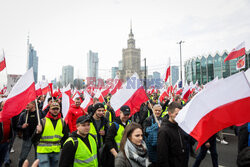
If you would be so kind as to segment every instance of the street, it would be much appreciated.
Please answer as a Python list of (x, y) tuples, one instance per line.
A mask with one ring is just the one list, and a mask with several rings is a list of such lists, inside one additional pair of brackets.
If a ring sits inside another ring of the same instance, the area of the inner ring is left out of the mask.
[[(238, 165), (236, 165), (237, 153), (237, 146), (238, 140), (236, 136), (234, 136), (234, 134), (232, 130), (226, 129), (224, 135), (224, 136), (229, 143), (228, 145), (223, 145), (217, 142), (217, 148), (219, 164), (222, 167), (234, 167)], [(14, 144), (14, 148), (15, 152), (10, 154), (10, 156), (11, 162), (12, 160), (11, 166), (16, 167), (18, 163), (18, 158), (21, 150), (22, 140), (17, 137)], [(210, 154), (207, 154), (207, 155), (200, 165), (202, 167), (210, 167), (212, 166), (212, 162)], [(33, 162), (34, 160), (34, 150), (32, 147), (32, 150), (29, 155), (28, 158), (29, 162)], [(189, 163), (189, 167), (191, 167), (194, 163), (195, 159), (191, 157), (190, 156)], [(199, 149), (196, 153), (198, 154), (199, 153)]]

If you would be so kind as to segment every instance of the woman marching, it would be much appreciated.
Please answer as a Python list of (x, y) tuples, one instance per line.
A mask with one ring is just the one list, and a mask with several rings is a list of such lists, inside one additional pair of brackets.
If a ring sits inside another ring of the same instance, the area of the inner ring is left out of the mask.
[(147, 148), (145, 143), (143, 140), (143, 131), (141, 125), (134, 122), (132, 122), (132, 123), (126, 126), (121, 142), (120, 146), (120, 150), (116, 158), (115, 159), (115, 167), (145, 167), (149, 166), (149, 162), (147, 152)]

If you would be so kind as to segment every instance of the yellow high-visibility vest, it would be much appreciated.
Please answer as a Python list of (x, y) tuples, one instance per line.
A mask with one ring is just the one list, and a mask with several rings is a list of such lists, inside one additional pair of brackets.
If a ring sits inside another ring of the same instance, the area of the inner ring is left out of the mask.
[(50, 119), (45, 117), (45, 123), (43, 132), (41, 138), (37, 147), (37, 153), (47, 153), (56, 152), (60, 152), (61, 146), (61, 138), (65, 135), (62, 133), (63, 129), (62, 118), (57, 120), (56, 128), (54, 128), (54, 127), (51, 120)]

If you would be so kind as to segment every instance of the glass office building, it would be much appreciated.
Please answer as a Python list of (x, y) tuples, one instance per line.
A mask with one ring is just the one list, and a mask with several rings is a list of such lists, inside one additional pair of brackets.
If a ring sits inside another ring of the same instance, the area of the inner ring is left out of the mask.
[[(206, 84), (206, 83), (211, 81), (216, 77), (218, 76), (219, 80), (221, 78), (225, 78), (238, 72), (240, 71), (236, 69), (236, 63), (239, 58), (228, 61), (224, 63), (224, 59), (229, 55), (226, 51), (224, 53), (220, 55), (217, 53), (214, 55), (209, 54), (209, 55), (199, 57), (195, 57), (186, 61), (184, 64), (185, 72), (185, 76), (186, 80), (188, 83), (192, 81), (194, 83), (198, 80), (199, 84)], [(246, 60), (245, 69), (248, 69), (250, 66), (250, 50), (246, 51), (246, 55), (245, 60)]]

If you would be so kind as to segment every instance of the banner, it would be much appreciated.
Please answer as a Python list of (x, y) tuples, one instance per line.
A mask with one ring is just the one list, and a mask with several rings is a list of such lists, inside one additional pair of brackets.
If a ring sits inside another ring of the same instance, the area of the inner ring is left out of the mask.
[(236, 63), (236, 69), (239, 70), (245, 68), (245, 54), (243, 57), (239, 59)]

